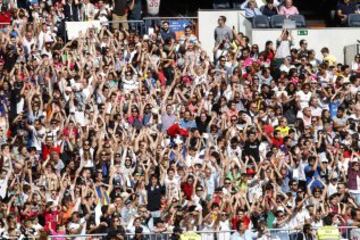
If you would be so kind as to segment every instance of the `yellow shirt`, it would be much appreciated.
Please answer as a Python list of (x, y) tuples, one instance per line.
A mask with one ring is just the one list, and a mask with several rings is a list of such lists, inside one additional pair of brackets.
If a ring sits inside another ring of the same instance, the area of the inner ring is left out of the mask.
[(201, 236), (198, 234), (194, 232), (184, 232), (184, 233), (180, 235), (180, 240), (201, 240)]
[(288, 126), (282, 127), (283, 126), (279, 126), (274, 130), (277, 130), (281, 133), (282, 137), (286, 137), (289, 133), (290, 128)]
[(328, 62), (329, 64), (329, 66), (335, 66), (336, 64), (336, 60), (335, 56), (331, 55), (329, 55), (325, 57), (324, 56), (323, 60)]
[(324, 227), (320, 227), (317, 231), (318, 240), (339, 240), (340, 238), (340, 233), (337, 227), (335, 226), (322, 226)]

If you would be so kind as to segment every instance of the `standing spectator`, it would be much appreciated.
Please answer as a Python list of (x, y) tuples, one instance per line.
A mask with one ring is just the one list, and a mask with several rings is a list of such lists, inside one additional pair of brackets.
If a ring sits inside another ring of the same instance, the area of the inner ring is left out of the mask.
[(146, 7), (147, 11), (147, 16), (152, 17), (158, 16), (160, 11), (161, 0), (146, 0), (147, 8)]
[(284, 3), (284, 5), (280, 7), (279, 12), (280, 15), (286, 15), (284, 16), (289, 17), (291, 15), (298, 15), (299, 13), (298, 9), (296, 8), (298, 7), (293, 6), (293, 1), (291, 0), (285, 0)]
[(65, 21), (79, 21), (80, 19), (80, 11), (79, 6), (76, 1), (74, 3), (74, 0), (67, 0), (65, 5), (64, 7)]
[(129, 13), (133, 8), (135, 3), (135, 0), (129, 0), (131, 1), (125, 0), (113, 0), (113, 5), (112, 20), (114, 21), (112, 26), (114, 30), (118, 30), (120, 25), (121, 25), (123, 29), (127, 30), (128, 28), (127, 18)]
[[(164, 193), (165, 195), (165, 191), (163, 186), (161, 186), (157, 177), (158, 176), (152, 175), (149, 183), (146, 188), (147, 192), (147, 208), (150, 212), (152, 217), (157, 220), (159, 220), (161, 212), (160, 210), (161, 208), (161, 198)], [(146, 174), (148, 173), (146, 169)]]
[(163, 21), (160, 31), (160, 33), (161, 37), (164, 42), (169, 42), (171, 40), (176, 40), (176, 37), (175, 32), (172, 31), (169, 27), (169, 22), (167, 21)]
[(301, 58), (305, 57), (306, 58), (309, 56), (308, 43), (305, 39), (301, 39), (303, 40), (300, 40), (299, 44), (300, 48), (298, 52), (299, 57)]
[(95, 14), (95, 6), (88, 0), (84, 0), (84, 3), (83, 1), (81, 9), (82, 19), (85, 21), (94, 20)]
[(277, 40), (277, 48), (275, 56), (275, 58), (280, 59), (284, 59), (289, 56), (290, 56), (290, 48), (292, 45), (293, 38), (291, 32), (287, 31), (289, 30), (284, 29), (281, 34), (279, 38)]
[(214, 34), (215, 41), (217, 45), (218, 44), (232, 41), (233, 37), (233, 33), (231, 29), (231, 28), (226, 25), (226, 20), (227, 20), (225, 16), (220, 16), (218, 19), (218, 25), (215, 29)]
[(142, 0), (134, 0), (134, 6), (130, 12), (128, 18), (130, 20), (141, 20), (142, 6)]

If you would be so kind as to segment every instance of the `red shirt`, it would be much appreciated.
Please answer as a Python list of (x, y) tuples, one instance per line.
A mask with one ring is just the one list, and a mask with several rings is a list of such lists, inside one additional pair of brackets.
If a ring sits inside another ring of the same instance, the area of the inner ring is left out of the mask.
[(8, 12), (1, 12), (0, 15), (0, 28), (2, 28), (6, 26), (7, 25), (3, 23), (7, 23), (10, 24), (11, 22), (11, 14)]
[(63, 130), (63, 134), (68, 137), (69, 137), (69, 136), (71, 133), (77, 137), (78, 135), (78, 130), (75, 128), (72, 129), (66, 128)]
[(50, 153), (53, 151), (57, 152), (59, 155), (61, 152), (61, 148), (58, 146), (51, 147), (49, 148), (48, 146), (44, 145), (42, 147), (42, 160), (45, 161)]
[(191, 200), (191, 199), (193, 192), (193, 185), (186, 182), (181, 184), (181, 188), (184, 193), (186, 200)]
[(271, 137), (272, 145), (273, 145), (277, 148), (280, 148), (283, 144), (284, 143), (283, 138), (279, 138)]
[[(237, 225), (240, 220), (240, 217), (238, 216), (234, 216), (231, 220), (231, 226), (233, 230), (236, 230), (237, 229)], [(250, 218), (247, 216), (243, 216), (241, 220), (242, 220), (244, 224), (248, 229), (248, 227), (250, 223)]]
[[(45, 212), (44, 217), (45, 221), (45, 225), (44, 229), (48, 232), (50, 232), (50, 230), (56, 230), (58, 219), (59, 212), (56, 210), (57, 211), (53, 211)], [(50, 227), (51, 225), (51, 229)]]

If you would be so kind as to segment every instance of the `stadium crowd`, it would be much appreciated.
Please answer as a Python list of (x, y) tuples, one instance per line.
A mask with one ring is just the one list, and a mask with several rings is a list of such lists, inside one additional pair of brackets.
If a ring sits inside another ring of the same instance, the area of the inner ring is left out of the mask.
[[(331, 53), (331, 46), (324, 47), (318, 60), (311, 44), (302, 39), (296, 48), (290, 32), (284, 29), (276, 42), (268, 41), (264, 47), (250, 42), (247, 36), (227, 26), (225, 16), (220, 16), (214, 34), (216, 44), (214, 49), (202, 49), (192, 26), (186, 26), (184, 35), (177, 39), (166, 20), (150, 34), (140, 35), (125, 24), (104, 25), (99, 31), (89, 29), (67, 43), (61, 36), (62, 20), (71, 18), (86, 19), (97, 18), (118, 19), (131, 13), (136, 1), (115, 1), (114, 7), (100, 0), (95, 7), (88, 1), (69, 0), (66, 4), (52, 4), (43, 1), (16, 9), (13, 2), (2, 1), (1, 19), (8, 18), (10, 25), (2, 25), (0, 32), (0, 134), (1, 141), (0, 162), (0, 239), (23, 239), (44, 238), (48, 235), (106, 233), (105, 239), (128, 239), (147, 239), (146, 233), (158, 233), (155, 239), (164, 239), (163, 232), (173, 232), (171, 239), (198, 239), (194, 231), (225, 231), (216, 235), (218, 240), (269, 239), (269, 228), (293, 229), (291, 237), (302, 239), (315, 239), (313, 228), (329, 225), (360, 227), (360, 143), (359, 139), (360, 101), (360, 55), (356, 55), (352, 65), (341, 64)], [(213, 240), (215, 235), (203, 233), (202, 238)], [(279, 240), (290, 237), (279, 235)]]

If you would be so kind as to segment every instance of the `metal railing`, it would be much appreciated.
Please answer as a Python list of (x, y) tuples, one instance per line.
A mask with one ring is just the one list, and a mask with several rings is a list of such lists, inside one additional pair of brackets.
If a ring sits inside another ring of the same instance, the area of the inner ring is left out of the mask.
[[(162, 22), (165, 21), (169, 22), (170, 27), (174, 26), (178, 31), (183, 31), (186, 25), (192, 25), (193, 33), (198, 36), (198, 24), (197, 17), (146, 17), (141, 20), (129, 20), (117, 21), (119, 20), (113, 21), (102, 21), (96, 20), (97, 24), (97, 27), (91, 27), (94, 29), (100, 30), (99, 28), (104, 26), (114, 30), (114, 26), (117, 29), (122, 29), (131, 30), (141, 35), (148, 34), (150, 29), (155, 29), (155, 27), (160, 27)], [(65, 41), (69, 40), (68, 33), (69, 28), (65, 27), (68, 22), (63, 22), (61, 29), (65, 30), (61, 33), (61, 35)], [(80, 24), (82, 22), (76, 22)]]
[[(269, 229), (262, 233), (270, 239), (285, 240), (298, 240), (303, 239), (303, 234), (302, 230), (292, 229)], [(62, 240), (66, 239), (69, 240), (73, 239), (86, 240), (104, 240), (108, 238), (108, 233), (103, 233), (101, 234), (83, 234), (61, 235), (55, 235), (49, 236), (49, 239), (54, 240)], [(201, 240), (217, 240), (230, 239), (230, 235), (235, 231), (196, 231), (196, 233), (201, 236)], [(355, 227), (349, 226), (338, 226), (342, 239), (352, 240), (356, 240), (360, 239), (360, 229)], [(165, 232), (157, 233), (151, 232), (153, 233), (142, 233), (143, 239), (148, 240), (168, 240), (172, 239), (174, 232)], [(126, 233), (125, 240), (131, 240), (135, 235), (135, 233)], [(315, 237), (316, 234), (316, 228), (312, 228), (312, 232)]]
[[(96, 240), (103, 240), (107, 238), (108, 234), (104, 233), (102, 234), (83, 234), (61, 235), (55, 235), (49, 236), (49, 239), (58, 240), (68, 239), (91, 240), (89, 239)], [(196, 232), (199, 236), (200, 234), (201, 240), (213, 240), (230, 239), (231, 234), (235, 231), (196, 231)], [(148, 240), (170, 240), (175, 233), (171, 232), (166, 232), (156, 233), (152, 232), (150, 233), (142, 233), (143, 239)], [(126, 233), (125, 240), (130, 240), (134, 238), (135, 234), (136, 233)]]
[[(303, 239), (303, 233), (302, 229), (270, 229), (264, 234), (267, 234), (271, 239), (284, 240), (299, 240)], [(341, 239), (345, 239), (350, 240), (358, 239), (360, 240), (360, 229), (352, 226), (340, 226), (338, 227), (341, 237)], [(311, 231), (314, 236), (316, 235), (316, 232), (318, 228), (314, 227)], [(359, 238), (354, 237), (359, 235)]]

